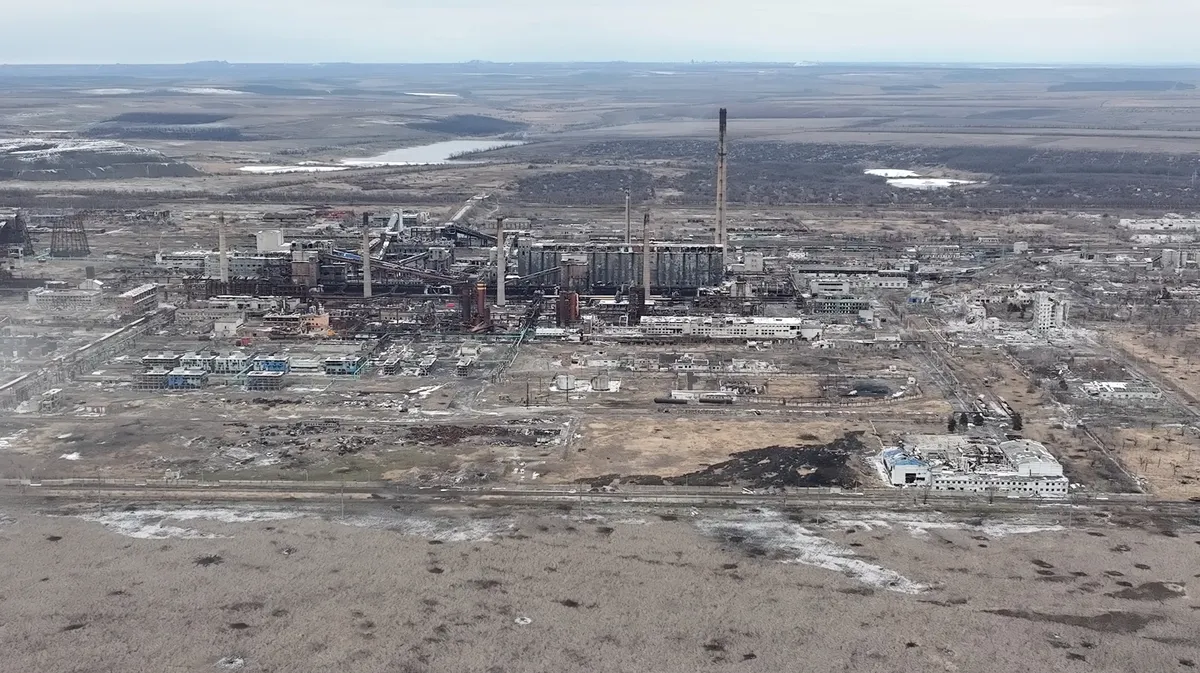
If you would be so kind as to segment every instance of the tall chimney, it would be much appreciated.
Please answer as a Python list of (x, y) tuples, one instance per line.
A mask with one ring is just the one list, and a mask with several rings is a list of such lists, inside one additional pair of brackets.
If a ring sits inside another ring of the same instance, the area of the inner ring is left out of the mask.
[(226, 285), (229, 281), (229, 265), (225, 226), (225, 218), (223, 212), (219, 214), (219, 269), (220, 281)]
[(649, 232), (650, 212), (644, 213), (643, 234), (643, 259), (642, 280), (644, 296), (644, 304), (649, 304), (651, 295), (650, 258), (651, 253)]
[(372, 294), (371, 260), (370, 239), (370, 234), (368, 230), (364, 228), (363, 233), (362, 250), (363, 274), (362, 278), (363, 282), (363, 298), (370, 298)]
[(726, 136), (727, 122), (727, 108), (720, 108), (719, 115), (719, 135), (717, 165), (717, 181), (716, 239), (716, 243), (722, 246), (723, 253), (727, 242), (725, 217), (726, 219), (727, 163)]
[(631, 200), (630, 195), (627, 191), (625, 198), (625, 244), (629, 246), (632, 242), (631, 233)]
[(497, 220), (497, 253), (496, 264), (497, 286), (497, 296), (496, 305), (503, 308), (506, 304), (505, 293), (505, 285), (507, 269), (507, 260), (505, 234), (504, 226), (505, 218), (499, 217)]

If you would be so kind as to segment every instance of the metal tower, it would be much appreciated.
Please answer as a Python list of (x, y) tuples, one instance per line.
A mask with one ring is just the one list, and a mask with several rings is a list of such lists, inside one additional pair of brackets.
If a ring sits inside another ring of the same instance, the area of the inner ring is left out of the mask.
[(13, 247), (20, 247), (24, 256), (34, 256), (34, 250), (23, 213), (18, 211), (13, 219), (5, 223), (0, 221), (0, 245), (6, 248)]
[(54, 222), (51, 234), (50, 256), (61, 258), (79, 258), (88, 256), (90, 251), (84, 227), (83, 215), (77, 213), (59, 219)]

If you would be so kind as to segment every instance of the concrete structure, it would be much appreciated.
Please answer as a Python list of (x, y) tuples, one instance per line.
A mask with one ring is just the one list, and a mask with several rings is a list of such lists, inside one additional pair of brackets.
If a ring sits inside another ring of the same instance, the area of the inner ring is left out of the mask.
[(283, 232), (279, 230), (266, 230), (255, 233), (256, 239), (256, 250), (261, 253), (272, 252), (290, 252), (290, 246), (285, 242)]
[(171, 270), (193, 273), (204, 273), (206, 266), (206, 260), (213, 254), (208, 251), (193, 250), (195, 251), (157, 252), (155, 258), (155, 266)]
[(648, 337), (686, 337), (706, 339), (777, 340), (812, 340), (820, 338), (823, 329), (819, 324), (800, 318), (744, 317), (726, 316), (703, 317), (699, 316), (644, 316), (639, 326), (641, 332)]
[(765, 259), (764, 254), (760, 251), (746, 251), (743, 256), (744, 272), (748, 274), (761, 274), (765, 273)]
[(252, 358), (248, 355), (241, 353), (230, 353), (232, 354), (221, 356), (217, 356), (212, 363), (212, 372), (216, 374), (241, 374), (251, 368), (252, 364)]
[(152, 283), (147, 283), (124, 292), (117, 297), (117, 309), (123, 315), (138, 315), (157, 309), (159, 301), (159, 285)]
[(159, 368), (154, 368), (134, 375), (134, 387), (139, 390), (154, 390), (167, 388), (167, 381), (170, 370)]
[(97, 290), (89, 290), (45, 287), (28, 290), (27, 299), (29, 305), (46, 311), (61, 312), (88, 311), (99, 306), (102, 293)]
[(182, 357), (179, 353), (167, 352), (151, 353), (143, 356), (141, 359), (141, 364), (148, 369), (159, 369), (168, 370), (173, 369), (179, 366)]
[(285, 333), (296, 334), (306, 334), (323, 333), (329, 331), (329, 314), (324, 312), (311, 312), (307, 313), (271, 313), (262, 317), (263, 326)]
[(323, 370), (326, 375), (335, 376), (357, 376), (367, 364), (367, 360), (364, 356), (355, 355), (353, 356), (338, 356), (325, 358), (323, 361)]
[[(643, 259), (645, 246), (601, 243), (575, 244), (534, 242), (522, 237), (517, 248), (517, 273), (522, 277), (565, 267), (569, 261), (578, 280), (568, 285), (566, 289), (582, 292), (616, 289), (641, 285), (644, 268)], [(725, 275), (721, 246), (709, 245), (650, 243), (650, 275), (652, 288), (658, 293), (693, 292), (698, 288), (718, 286)]]
[(1081, 387), (1088, 398), (1096, 402), (1126, 404), (1153, 403), (1162, 400), (1163, 395), (1161, 390), (1145, 382), (1140, 381), (1122, 382), (1112, 382), (1094, 381), (1085, 383)]
[(727, 122), (727, 108), (719, 108), (719, 129), (717, 162), (715, 243), (721, 247), (723, 261), (728, 242), (726, 231), (727, 168), (727, 151), (726, 144)]
[(179, 361), (179, 367), (191, 370), (201, 370), (207, 372), (213, 372), (217, 355), (211, 353), (197, 352), (183, 355)]
[(190, 369), (179, 367), (168, 372), (166, 383), (167, 389), (197, 389), (202, 388), (207, 384), (209, 375), (206, 371), (198, 369)]
[(238, 278), (284, 279), (292, 275), (292, 255), (288, 252), (258, 253), (230, 252), (223, 257), (219, 255), (208, 255), (205, 260), (204, 275), (209, 278), (221, 278), (224, 273), (227, 277)]
[(1153, 232), (1188, 232), (1200, 230), (1200, 219), (1194, 219), (1165, 217), (1153, 219), (1119, 219), (1119, 226), (1130, 231)]
[(497, 298), (496, 305), (503, 308), (506, 304), (505, 289), (508, 265), (507, 252), (504, 227), (504, 218), (497, 218), (497, 253), (496, 262)]
[(1066, 327), (1069, 313), (1069, 304), (1054, 293), (1039, 291), (1034, 294), (1033, 311), (1034, 329), (1039, 332), (1045, 332)]
[(271, 355), (260, 355), (253, 358), (252, 363), (254, 371), (260, 371), (281, 372), (286, 373), (290, 371), (290, 367), (291, 357), (283, 355), (269, 354)]
[(248, 391), (273, 391), (282, 389), (285, 385), (286, 381), (286, 375), (284, 372), (272, 371), (251, 371), (246, 374), (244, 381), (244, 388)]
[(1161, 266), (1164, 271), (1172, 272), (1176, 271), (1182, 266), (1181, 261), (1181, 255), (1179, 250), (1167, 248), (1162, 250), (1160, 258), (1161, 260)]
[(370, 240), (370, 235), (368, 231), (364, 229), (362, 236), (362, 245), (360, 254), (363, 264), (362, 263), (363, 298), (370, 298), (372, 295), (371, 255)]
[(920, 487), (935, 491), (986, 493), (1009, 497), (1067, 497), (1070, 482), (1063, 475), (1062, 466), (1042, 444), (1029, 440), (1013, 440), (1000, 443), (958, 435), (915, 435), (904, 438), (902, 446), (888, 448), (880, 453), (878, 460), (890, 484), (899, 487)]

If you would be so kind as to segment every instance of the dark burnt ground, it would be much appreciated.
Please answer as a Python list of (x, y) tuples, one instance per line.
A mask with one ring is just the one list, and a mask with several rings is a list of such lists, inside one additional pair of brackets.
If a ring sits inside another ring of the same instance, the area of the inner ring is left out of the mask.
[(594, 487), (606, 486), (618, 480), (625, 483), (655, 485), (726, 486), (747, 486), (757, 488), (786, 487), (838, 487), (852, 489), (861, 487), (865, 477), (857, 466), (857, 458), (868, 451), (861, 438), (863, 432), (850, 432), (828, 444), (801, 446), (774, 446), (734, 453), (729, 460), (712, 465), (702, 470), (678, 476), (636, 475), (624, 477), (614, 474), (576, 480)]

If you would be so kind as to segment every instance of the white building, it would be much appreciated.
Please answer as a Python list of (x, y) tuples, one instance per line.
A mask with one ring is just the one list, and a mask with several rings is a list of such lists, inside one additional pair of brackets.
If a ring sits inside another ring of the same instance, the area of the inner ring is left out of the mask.
[(1171, 217), (1153, 219), (1119, 219), (1119, 226), (1132, 231), (1173, 232), (1195, 231), (1200, 229), (1200, 219)]
[(1085, 383), (1081, 387), (1088, 398), (1094, 401), (1109, 403), (1143, 403), (1160, 401), (1162, 397), (1162, 391), (1147, 383), (1139, 381), (1127, 382), (1112, 382), (1094, 381)]
[(1053, 293), (1042, 291), (1034, 293), (1033, 307), (1035, 331), (1046, 332), (1056, 329), (1066, 328), (1070, 304)]
[[(290, 275), (291, 265), (291, 252), (265, 252), (261, 253), (229, 252), (227, 256), (229, 275), (234, 278), (253, 278), (268, 277), (274, 275)], [(219, 253), (208, 253), (204, 261), (204, 276), (211, 278), (221, 278), (220, 261)]]
[(993, 494), (1008, 497), (1066, 497), (1069, 491), (1069, 481), (1063, 474), (1062, 466), (1042, 444), (1029, 440), (1013, 440), (996, 444), (959, 435), (915, 435), (904, 438), (903, 446), (885, 449), (878, 458), (890, 485), (898, 487), (920, 487), (935, 491)]
[(748, 251), (743, 254), (744, 268), (745, 272), (749, 274), (761, 274), (765, 272), (765, 267), (764, 254), (760, 251)]
[(1167, 248), (1162, 250), (1161, 257), (1161, 266), (1164, 271), (1176, 271), (1181, 265), (1181, 259), (1180, 250)]
[(260, 231), (255, 234), (256, 238), (256, 250), (261, 253), (270, 252), (290, 252), (290, 246), (285, 244), (283, 232), (279, 230), (269, 230), (265, 231)]
[(156, 252), (155, 263), (157, 267), (178, 271), (199, 273), (204, 271), (206, 260), (212, 253), (207, 251), (193, 250), (194, 251)]
[(716, 339), (735, 339), (744, 340), (759, 339), (782, 340), (796, 339), (811, 340), (820, 338), (823, 330), (820, 324), (800, 318), (748, 317), (724, 316), (705, 317), (697, 316), (643, 316), (639, 327), (642, 335), (658, 337), (686, 337)]

